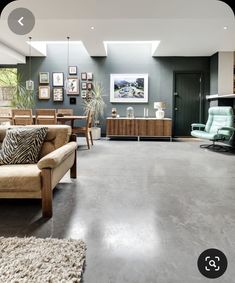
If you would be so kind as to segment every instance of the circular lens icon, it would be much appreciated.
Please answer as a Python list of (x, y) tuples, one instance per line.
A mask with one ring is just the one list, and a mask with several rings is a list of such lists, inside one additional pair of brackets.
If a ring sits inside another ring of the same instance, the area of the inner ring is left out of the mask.
[(227, 268), (228, 264), (227, 259), (224, 253), (221, 251), (217, 249), (208, 249), (203, 252), (200, 255), (197, 262), (198, 268), (201, 274), (208, 278), (214, 279), (219, 277), (222, 276), (225, 272)]
[(25, 35), (31, 32), (34, 27), (35, 23), (35, 18), (32, 12), (29, 10), (25, 8), (19, 8), (15, 9), (9, 14), (8, 19), (8, 25), (12, 32), (13, 32), (18, 35)]

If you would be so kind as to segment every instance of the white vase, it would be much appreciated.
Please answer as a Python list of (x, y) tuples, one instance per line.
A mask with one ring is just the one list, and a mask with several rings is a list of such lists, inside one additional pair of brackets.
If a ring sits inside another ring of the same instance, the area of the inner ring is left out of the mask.
[(156, 118), (159, 119), (163, 119), (165, 114), (166, 113), (162, 110), (160, 109), (156, 111)]
[(97, 140), (101, 138), (101, 128), (97, 127), (93, 127), (91, 128), (92, 134), (92, 138), (95, 140)]

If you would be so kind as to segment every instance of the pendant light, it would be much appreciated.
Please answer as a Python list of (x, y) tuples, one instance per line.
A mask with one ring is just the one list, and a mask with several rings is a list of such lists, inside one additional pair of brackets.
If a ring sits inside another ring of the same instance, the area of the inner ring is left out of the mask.
[(29, 80), (26, 81), (26, 90), (31, 91), (35, 90), (34, 89), (34, 80), (33, 82), (31, 78), (32, 76), (31, 70), (32, 58), (32, 47), (31, 43), (32, 41), (32, 37), (29, 37)]
[(69, 81), (68, 79), (69, 75), (69, 71), (70, 55), (70, 38), (68, 35), (67, 40), (67, 74), (66, 85), (65, 83), (66, 87), (66, 90), (68, 93), (69, 89)]

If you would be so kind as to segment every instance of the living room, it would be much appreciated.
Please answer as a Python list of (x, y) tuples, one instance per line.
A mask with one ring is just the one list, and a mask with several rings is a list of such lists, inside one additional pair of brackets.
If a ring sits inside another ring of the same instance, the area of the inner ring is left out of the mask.
[[(234, 194), (234, 108), (235, 24), (233, 10), (224, 1), (210, 0), (147, 1), (138, 5), (133, 1), (86, 1), (35, 1), (17, 0), (3, 8), (0, 23), (0, 201), (0, 235), (3, 272), (0, 276), (0, 281), (39, 282), (161, 282), (207, 282), (209, 278), (220, 278), (218, 282), (232, 282), (234, 277)], [(213, 270), (207, 271), (199, 259), (205, 250), (217, 266), (216, 255), (221, 257), (220, 273)], [(21, 144), (16, 146), (21, 138)]]

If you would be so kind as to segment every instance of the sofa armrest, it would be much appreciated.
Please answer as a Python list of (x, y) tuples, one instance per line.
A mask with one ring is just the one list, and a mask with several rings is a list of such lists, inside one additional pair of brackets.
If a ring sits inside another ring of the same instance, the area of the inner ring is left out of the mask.
[(191, 124), (192, 130), (194, 130), (194, 128), (203, 128), (203, 129), (207, 126), (204, 124), (198, 123), (195, 123)]
[(40, 170), (47, 168), (51, 168), (51, 169), (55, 168), (60, 165), (63, 161), (75, 151), (76, 151), (77, 147), (77, 143), (75, 142), (69, 142), (69, 143), (51, 152), (42, 158), (38, 161), (37, 165)]

